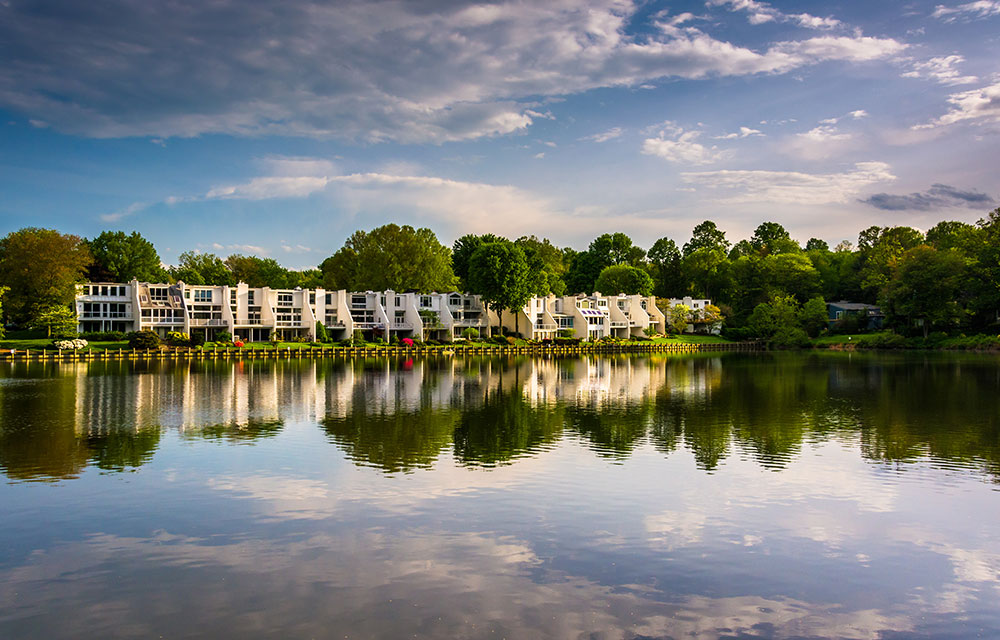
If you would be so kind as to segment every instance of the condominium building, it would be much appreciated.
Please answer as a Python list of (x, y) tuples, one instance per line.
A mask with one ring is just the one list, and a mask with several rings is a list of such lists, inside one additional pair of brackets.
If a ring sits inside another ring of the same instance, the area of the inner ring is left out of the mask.
[(534, 297), (517, 314), (505, 311), (501, 314), (502, 326), (507, 331), (521, 334), (525, 338), (536, 340), (550, 339), (559, 335), (566, 335), (593, 340), (608, 337), (628, 338), (644, 335), (649, 330), (662, 334), (666, 327), (664, 314), (657, 309), (655, 297), (621, 294), (609, 297), (596, 292), (590, 295)]
[(134, 280), (128, 283), (86, 283), (77, 288), (76, 305), (79, 332), (134, 331), (151, 330), (164, 337), (170, 332), (201, 333), (210, 341), (223, 331), (248, 341), (267, 341), (274, 335), (282, 339), (301, 338), (316, 340), (317, 322), (322, 324), (333, 339), (344, 339), (360, 329), (367, 337), (406, 337), (452, 341), (470, 327), (484, 333), (488, 330), (490, 316), (478, 296), (454, 292), (442, 293), (357, 292), (297, 289), (292, 290), (250, 287), (243, 282), (234, 286), (142, 283)]

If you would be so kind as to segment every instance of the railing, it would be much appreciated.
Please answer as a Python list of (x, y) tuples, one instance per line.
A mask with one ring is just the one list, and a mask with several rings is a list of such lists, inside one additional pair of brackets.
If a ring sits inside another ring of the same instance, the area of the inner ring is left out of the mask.
[(192, 326), (228, 326), (227, 320), (219, 319), (214, 319), (192, 318), (189, 323)]
[(356, 321), (353, 326), (357, 329), (371, 329), (382, 328), (383, 324), (379, 322), (360, 322)]
[(559, 329), (559, 326), (555, 324), (540, 324), (535, 326), (535, 331), (555, 331)]
[(85, 313), (80, 316), (83, 319), (126, 319), (131, 320), (133, 317), (131, 313), (124, 313), (118, 312), (103, 314), (90, 312), (92, 313)]
[(395, 329), (413, 329), (413, 324), (409, 322), (393, 322), (391, 326)]
[(610, 323), (611, 328), (626, 328), (629, 326), (629, 322), (625, 321), (618, 321), (612, 320)]
[(345, 321), (341, 320), (329, 320), (329, 319), (325, 321), (325, 326), (328, 328), (342, 328), (346, 326)]
[(179, 326), (184, 324), (183, 318), (141, 318), (141, 325), (175, 325)]

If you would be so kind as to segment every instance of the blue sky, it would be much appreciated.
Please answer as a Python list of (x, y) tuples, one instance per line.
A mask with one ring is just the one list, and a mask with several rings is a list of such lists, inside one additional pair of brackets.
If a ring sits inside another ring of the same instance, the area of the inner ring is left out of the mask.
[(662, 235), (685, 241), (695, 223), (712, 218), (736, 241), (766, 219), (782, 223), (799, 239), (853, 240), (869, 224), (927, 227), (942, 219), (974, 221), (999, 204), (1000, 188), (1000, 0), (964, 2), (635, 2), (620, 0), (473, 3), (442, 0), (385, 2), (175, 1), (113, 0), (105, 3), (0, 1), (0, 233), (31, 225), (92, 237), (104, 229), (137, 230), (153, 241), (168, 264), (183, 250), (265, 254), (293, 267), (314, 266), (341, 246), (347, 234), (388, 222), (431, 227), (446, 244), (465, 233), (536, 234), (579, 249), (604, 231), (626, 231), (645, 249)]

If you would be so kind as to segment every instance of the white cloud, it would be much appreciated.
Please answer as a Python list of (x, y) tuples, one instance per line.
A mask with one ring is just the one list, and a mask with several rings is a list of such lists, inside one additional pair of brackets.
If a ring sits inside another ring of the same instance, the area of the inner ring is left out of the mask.
[(613, 128), (601, 133), (590, 135), (579, 139), (582, 141), (590, 141), (599, 143), (608, 141), (620, 137), (623, 133), (623, 129), (620, 127), (613, 127)]
[(208, 199), (242, 199), (259, 200), (275, 198), (291, 198), (304, 197), (324, 189), (330, 180), (325, 177), (301, 176), (270, 176), (253, 178), (250, 182), (244, 184), (223, 186), (213, 188), (204, 196)]
[(941, 19), (946, 22), (953, 22), (961, 18), (966, 19), (985, 18), (993, 16), (1000, 15), (1000, 1), (996, 0), (979, 0), (972, 2), (950, 7), (943, 5), (938, 5), (932, 15), (933, 17)]
[(915, 130), (932, 128), (954, 124), (959, 122), (972, 121), (976, 123), (985, 122), (1000, 122), (1000, 82), (981, 88), (949, 95), (948, 102), (953, 105), (950, 111), (930, 123), (914, 126)]
[(954, 66), (965, 61), (962, 55), (951, 55), (947, 56), (935, 57), (923, 62), (915, 62), (909, 71), (903, 73), (901, 77), (930, 79), (944, 85), (951, 85), (968, 84), (978, 82), (978, 78), (974, 76), (962, 76)]
[(540, 153), (536, 153), (533, 157), (535, 159), (544, 159), (545, 155), (545, 152), (538, 152)]
[(829, 17), (818, 17), (807, 13), (797, 14), (786, 14), (767, 3), (754, 0), (708, 0), (705, 6), (728, 6), (730, 11), (744, 11), (748, 13), (748, 21), (752, 24), (757, 25), (772, 22), (792, 22), (804, 27), (814, 29), (830, 29), (842, 24), (839, 20)]
[(671, 162), (698, 165), (711, 163), (720, 159), (724, 155), (714, 147), (706, 147), (696, 141), (702, 132), (697, 130), (687, 131), (671, 122), (666, 122), (655, 138), (645, 138), (642, 147), (642, 153), (648, 155), (654, 155)]
[(735, 132), (713, 137), (716, 139), (740, 139), (755, 136), (762, 136), (766, 135), (759, 130), (751, 128), (745, 126), (741, 126), (739, 132)]
[(136, 202), (131, 204), (123, 209), (113, 212), (99, 215), (99, 219), (104, 222), (117, 222), (124, 218), (129, 217), (146, 209), (150, 206), (148, 203)]
[(15, 3), (0, 22), (0, 38), (14, 52), (0, 69), (0, 104), (68, 132), (96, 137), (147, 136), (195, 136), (207, 133), (332, 137), (374, 142), (439, 143), (515, 133), (552, 114), (534, 109), (539, 102), (602, 87), (643, 86), (657, 79), (783, 73), (824, 61), (859, 62), (892, 56), (906, 46), (892, 39), (857, 36), (782, 42), (756, 50), (719, 40), (699, 28), (681, 26), (680, 16), (656, 24), (657, 32), (636, 37), (626, 31), (640, 3), (627, 0), (553, 0), (542, 3), (502, 2), (488, 6), (446, 6), (434, 11), (415, 3), (388, 0), (360, 3), (283, 2), (263, 0), (250, 9), (228, 4), (196, 3), (179, 13), (170, 5), (132, 0), (113, 0), (111, 5), (80, 5), (73, 11), (30, 12)]
[(894, 180), (888, 164), (880, 162), (861, 162), (855, 164), (854, 170), (840, 173), (814, 174), (790, 171), (746, 170), (727, 170), (704, 172), (689, 172), (680, 174), (685, 182), (713, 189), (721, 189), (732, 192), (722, 201), (732, 203), (756, 202), (813, 205), (849, 202), (871, 184)]

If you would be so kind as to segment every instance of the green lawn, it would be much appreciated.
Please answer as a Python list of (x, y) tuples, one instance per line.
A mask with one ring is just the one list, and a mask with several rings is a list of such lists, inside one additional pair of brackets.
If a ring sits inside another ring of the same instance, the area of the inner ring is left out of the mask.
[(813, 339), (813, 343), (818, 346), (834, 344), (846, 344), (853, 341), (856, 342), (858, 338), (866, 334), (856, 334), (852, 335), (844, 334), (833, 334), (831, 335), (821, 336), (817, 338)]

